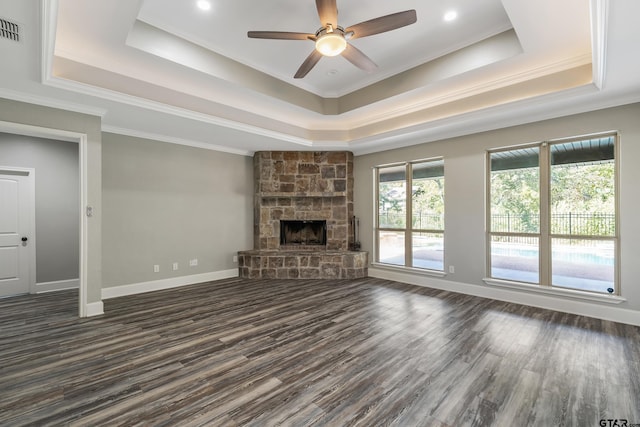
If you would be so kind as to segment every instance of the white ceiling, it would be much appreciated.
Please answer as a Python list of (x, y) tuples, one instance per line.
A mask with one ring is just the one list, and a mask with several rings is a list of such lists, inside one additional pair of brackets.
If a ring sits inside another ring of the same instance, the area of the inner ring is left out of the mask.
[(257, 1), (253, 0), (214, 1), (212, 10), (203, 13), (194, 2), (178, 2), (171, 0), (145, 0), (137, 16), (137, 19), (294, 85), (324, 97), (340, 96), (468, 45), (512, 27), (500, 0), (459, 0), (454, 3), (461, 13), (455, 23), (444, 22), (443, 15), (453, 7), (454, 2), (446, 0), (388, 2), (388, 0), (371, 0), (366, 2), (338, 1), (339, 12), (338, 17), (339, 25), (345, 28), (357, 23), (404, 10), (415, 9), (419, 18), (418, 23), (390, 32), (355, 40), (351, 43), (367, 54), (380, 67), (376, 73), (368, 74), (356, 68), (340, 56), (324, 58), (305, 79), (293, 79), (293, 74), (313, 49), (315, 44), (310, 41), (264, 40), (248, 39), (248, 30), (265, 30), (313, 33), (321, 26), (314, 0), (291, 0)]
[[(247, 30), (315, 32), (320, 25), (313, 0), (228, 1), (212, 0), (212, 10), (203, 13), (195, 6), (196, 0), (111, 0), (107, 2), (88, 2), (84, 0), (0, 0), (0, 17), (21, 24), (22, 40), (18, 43), (0, 38), (0, 50), (4, 59), (0, 82), (0, 97), (102, 115), (103, 130), (246, 154), (259, 150), (348, 149), (360, 154), (616, 105), (640, 101), (640, 57), (637, 53), (640, 33), (634, 17), (640, 16), (640, 3), (636, 0), (535, 0), (400, 0), (338, 1), (340, 25), (346, 27), (375, 17), (409, 9), (417, 10), (417, 24), (351, 42), (379, 65), (378, 71), (368, 75), (340, 57), (324, 58), (303, 80), (291, 77), (313, 48), (311, 41), (248, 39)], [(458, 20), (444, 23), (442, 15), (451, 8), (458, 11)]]

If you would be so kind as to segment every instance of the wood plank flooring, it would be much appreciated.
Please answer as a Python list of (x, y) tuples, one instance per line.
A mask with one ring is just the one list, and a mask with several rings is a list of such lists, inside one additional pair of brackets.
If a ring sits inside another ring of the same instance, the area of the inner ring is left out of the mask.
[(152, 426), (272, 426), (279, 425), (302, 426), (599, 426), (600, 419), (627, 419), (629, 424), (640, 423), (640, 328), (605, 321), (369, 278), (346, 281), (293, 281), (232, 279), (104, 301), (106, 315), (87, 319), (77, 319), (77, 292), (68, 291), (0, 300), (0, 425)]

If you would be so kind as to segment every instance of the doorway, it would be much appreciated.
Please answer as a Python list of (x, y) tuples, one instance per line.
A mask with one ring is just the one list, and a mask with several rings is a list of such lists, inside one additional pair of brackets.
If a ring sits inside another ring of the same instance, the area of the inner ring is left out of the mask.
[[(87, 287), (87, 267), (88, 263), (87, 250), (88, 234), (87, 217), (85, 214), (85, 208), (87, 204), (87, 135), (80, 133), (67, 131), (56, 129), (0, 121), (0, 132), (24, 136), (29, 136), (57, 141), (73, 142), (78, 144), (78, 152), (79, 206), (77, 207), (79, 211), (79, 250), (79, 273), (78, 277), (79, 297), (78, 305), (80, 318), (88, 316)], [(21, 236), (20, 241), (22, 245), (22, 237), (29, 237), (27, 236)], [(29, 268), (34, 271), (35, 265)], [(35, 250), (35, 245), (30, 246)], [(29, 240), (26, 240), (27, 248)]]

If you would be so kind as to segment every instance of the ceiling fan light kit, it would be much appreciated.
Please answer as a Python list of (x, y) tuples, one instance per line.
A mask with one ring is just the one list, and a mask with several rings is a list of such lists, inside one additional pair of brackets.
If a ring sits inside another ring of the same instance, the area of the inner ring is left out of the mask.
[(316, 7), (322, 26), (315, 34), (292, 32), (264, 31), (250, 31), (246, 34), (251, 38), (290, 40), (309, 40), (315, 42), (315, 48), (296, 72), (293, 78), (301, 78), (307, 75), (323, 56), (334, 56), (341, 55), (355, 66), (367, 72), (372, 72), (378, 67), (369, 57), (346, 40), (365, 37), (390, 31), (415, 23), (418, 19), (414, 9), (383, 16), (359, 23), (345, 29), (337, 25), (338, 14), (336, 0), (316, 0)]
[(336, 56), (342, 53), (345, 49), (347, 45), (347, 42), (344, 35), (344, 31), (340, 28), (334, 30), (331, 24), (328, 24), (326, 28), (320, 29), (316, 35), (315, 47), (318, 52), (325, 56)]

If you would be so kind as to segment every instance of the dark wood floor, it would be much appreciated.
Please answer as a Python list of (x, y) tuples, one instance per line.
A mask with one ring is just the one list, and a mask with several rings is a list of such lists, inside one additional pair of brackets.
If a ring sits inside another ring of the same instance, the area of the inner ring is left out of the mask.
[(599, 426), (599, 419), (627, 419), (629, 423), (640, 423), (640, 328), (582, 317), (374, 279), (343, 281), (254, 281), (234, 279), (105, 301), (105, 316), (77, 319), (77, 293), (70, 291), (0, 300), (0, 425), (163, 426), (219, 425), (440, 426)]

